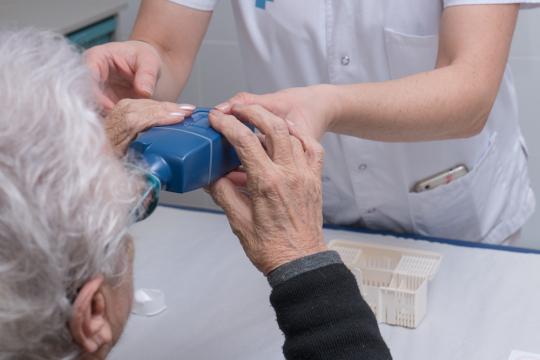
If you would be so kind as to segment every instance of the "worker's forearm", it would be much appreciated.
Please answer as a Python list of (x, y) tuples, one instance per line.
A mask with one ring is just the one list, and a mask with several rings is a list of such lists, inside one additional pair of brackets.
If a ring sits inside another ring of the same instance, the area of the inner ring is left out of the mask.
[(475, 73), (464, 64), (444, 67), (429, 72), (421, 73), (401, 79), (384, 82), (337, 86), (327, 90), (332, 93), (335, 105), (334, 115), (328, 125), (330, 131), (378, 141), (425, 141), (469, 137), (481, 131), (490, 112), (498, 90), (493, 87), (482, 86), (483, 79), (475, 77)]
[(208, 11), (201, 11), (193, 9), (164, 0), (142, 0), (139, 12), (132, 34), (131, 39), (145, 42), (153, 46), (160, 56), (162, 64), (154, 97), (159, 100), (176, 101), (188, 80), (197, 54), (208, 26), (212, 13)]

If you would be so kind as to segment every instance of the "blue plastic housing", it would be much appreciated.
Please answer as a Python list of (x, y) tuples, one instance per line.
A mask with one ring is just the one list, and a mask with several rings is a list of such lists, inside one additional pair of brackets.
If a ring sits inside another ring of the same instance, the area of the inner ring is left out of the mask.
[(209, 108), (197, 108), (192, 115), (179, 124), (155, 127), (140, 133), (130, 147), (136, 154), (140, 155), (149, 167), (150, 171), (160, 179), (163, 189), (171, 192), (182, 193), (198, 189), (211, 183), (239, 166), (240, 162), (234, 149), (222, 135), (211, 128), (208, 119)]

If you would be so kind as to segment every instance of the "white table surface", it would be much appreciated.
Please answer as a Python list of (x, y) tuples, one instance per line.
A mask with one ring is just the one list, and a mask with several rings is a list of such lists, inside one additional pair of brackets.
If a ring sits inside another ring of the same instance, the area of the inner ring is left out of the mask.
[[(151, 218), (135, 226), (132, 232), (136, 242), (135, 287), (158, 288), (165, 292), (168, 308), (163, 314), (151, 318), (132, 315), (123, 337), (111, 355), (111, 359), (185, 359), (258, 360), (283, 359), (281, 348), (283, 337), (277, 326), (274, 313), (269, 303), (270, 288), (263, 276), (249, 263), (223, 215), (159, 207)], [(381, 331), (396, 360), (507, 360), (514, 349), (540, 354), (540, 255), (461, 247), (451, 245), (334, 230), (325, 230), (325, 239), (358, 239), (440, 252), (444, 257), (438, 274), (430, 285), (427, 316), (416, 330), (381, 325)]]
[(127, 0), (0, 0), (0, 23), (4, 26), (13, 26), (24, 27), (29, 26), (41, 29), (46, 29), (65, 34), (78, 29), (115, 14), (123, 7), (127, 5)]

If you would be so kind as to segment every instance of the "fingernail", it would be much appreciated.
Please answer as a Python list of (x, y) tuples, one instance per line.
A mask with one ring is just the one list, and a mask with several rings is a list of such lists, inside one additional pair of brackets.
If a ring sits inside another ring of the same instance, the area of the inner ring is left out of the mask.
[(178, 104), (178, 107), (182, 110), (192, 111), (195, 110), (196, 106), (191, 104)]
[(230, 110), (231, 106), (228, 102), (225, 102), (218, 105), (214, 107), (223, 112), (228, 112)]
[(174, 117), (185, 117), (186, 115), (186, 113), (184, 112), (173, 112), (169, 113), (169, 116)]

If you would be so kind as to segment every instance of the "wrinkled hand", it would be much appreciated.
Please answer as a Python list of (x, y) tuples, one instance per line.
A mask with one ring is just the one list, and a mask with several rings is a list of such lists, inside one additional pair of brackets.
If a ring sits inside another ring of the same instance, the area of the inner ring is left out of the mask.
[(124, 99), (119, 101), (109, 114), (104, 120), (105, 127), (107, 136), (115, 152), (119, 156), (124, 155), (128, 146), (140, 132), (145, 130), (153, 126), (173, 124), (182, 121), (185, 117), (190, 115), (195, 108), (195, 106), (187, 104), (179, 104), (143, 99), (136, 100), (132, 99)]
[[(246, 254), (255, 266), (265, 274), (282, 265), (296, 259), (326, 250), (322, 232), (322, 204), (321, 175), (323, 159), (323, 149), (317, 141), (296, 129), (290, 129), (286, 122), (258, 105), (237, 105), (232, 108), (233, 115), (227, 115), (215, 110), (210, 113), (210, 123), (218, 131), (222, 133), (235, 148), (241, 160), (245, 173), (232, 173), (211, 185), (210, 192), (217, 204), (223, 208), (229, 220), (233, 232), (238, 236)], [(261, 133), (260, 138), (235, 117), (257, 126)]]
[(102, 88), (96, 89), (97, 102), (103, 109), (105, 113), (109, 112), (118, 101), (127, 98), (135, 99), (142, 98), (150, 98), (153, 94), (159, 75), (161, 67), (161, 59), (159, 54), (152, 45), (139, 41), (128, 41), (124, 42), (113, 42), (91, 48), (85, 52), (85, 60), (95, 79)]
[(258, 104), (270, 111), (277, 116), (294, 124), (296, 128), (315, 139), (319, 139), (329, 130), (337, 112), (337, 101), (331, 100), (334, 95), (333, 86), (329, 85), (317, 85), (308, 87), (292, 88), (269, 94), (262, 95), (258, 95), (247, 93), (239, 93), (224, 103), (215, 107), (224, 113), (230, 113), (232, 106), (236, 104)]

